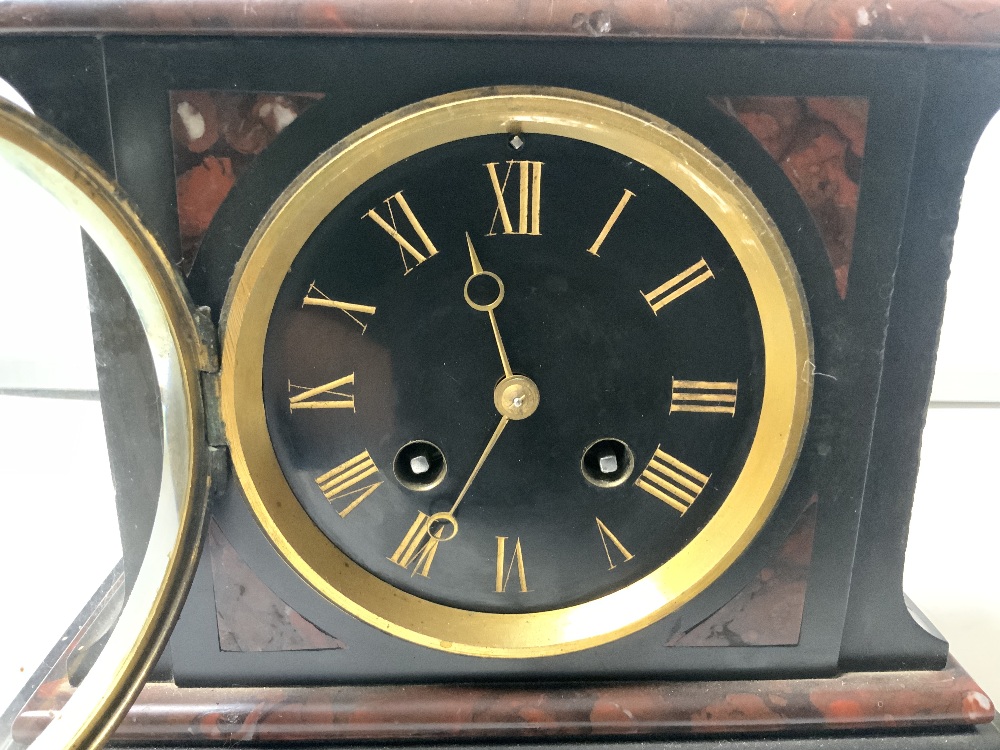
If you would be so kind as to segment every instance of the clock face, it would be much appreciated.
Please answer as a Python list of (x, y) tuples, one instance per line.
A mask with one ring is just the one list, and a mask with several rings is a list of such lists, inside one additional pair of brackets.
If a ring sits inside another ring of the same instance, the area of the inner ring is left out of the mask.
[(263, 527), (291, 564), (332, 601), (387, 631), (437, 648), (490, 656), (531, 656), (563, 652), (614, 639), (663, 617), (706, 586), (736, 558), (773, 509), (792, 469), (803, 432), (811, 389), (806, 315), (788, 251), (748, 189), (696, 141), (648, 115), (584, 95), (515, 89), (454, 95), (390, 115), (335, 147), (289, 188), (255, 235), (230, 294), (224, 346), (223, 397), (237, 472)]
[[(682, 549), (717, 511), (746, 460), (760, 414), (764, 375), (761, 324), (746, 275), (722, 234), (692, 200), (666, 179), (615, 151), (567, 137), (540, 134), (512, 137), (504, 133), (468, 138), (432, 148), (387, 168), (350, 194), (309, 237), (284, 277), (268, 327), (263, 369), (266, 422), (283, 473), (313, 522), (356, 563), (401, 590), (450, 606), (497, 612), (532, 612), (571, 605), (607, 594), (652, 572)], [(497, 405), (495, 396), (507, 386), (524, 405)]]

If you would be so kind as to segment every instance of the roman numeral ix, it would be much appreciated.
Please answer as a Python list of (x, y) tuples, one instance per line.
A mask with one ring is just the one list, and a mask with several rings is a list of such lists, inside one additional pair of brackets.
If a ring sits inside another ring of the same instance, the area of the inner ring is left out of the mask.
[(289, 398), (290, 407), (291, 411), (302, 409), (348, 409), (355, 410), (355, 403), (353, 394), (338, 390), (347, 386), (353, 386), (355, 382), (355, 376), (353, 372), (346, 376), (316, 387), (307, 389), (288, 382), (289, 393), (294, 389), (303, 391)]
[(314, 281), (312, 282), (302, 303), (303, 306), (313, 306), (339, 309), (362, 328), (362, 335), (368, 326), (358, 318), (356, 314), (375, 315), (376, 307), (372, 306), (333, 300), (317, 288)]

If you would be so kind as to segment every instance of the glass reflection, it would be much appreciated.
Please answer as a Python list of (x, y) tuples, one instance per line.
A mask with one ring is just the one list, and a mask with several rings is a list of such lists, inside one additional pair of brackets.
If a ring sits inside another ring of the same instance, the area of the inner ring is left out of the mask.
[(0, 470), (5, 501), (0, 509), (0, 598), (9, 606), (0, 626), (0, 707), (9, 706), (0, 717), (0, 746), (9, 746), (8, 734), (26, 700), (61, 668), (66, 686), (78, 682), (85, 675), (115, 623), (123, 598), (122, 549), (97, 376), (94, 343), (80, 227), (58, 202), (26, 176), (0, 164), (0, 245), (5, 271), (0, 276)]

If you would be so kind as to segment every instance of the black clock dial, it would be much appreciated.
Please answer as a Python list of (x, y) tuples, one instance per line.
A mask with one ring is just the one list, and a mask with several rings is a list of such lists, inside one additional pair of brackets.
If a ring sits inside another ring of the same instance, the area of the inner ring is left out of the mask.
[(323, 220), (293, 260), (274, 303), (264, 347), (263, 392), (266, 423), (278, 462), (295, 496), (324, 535), (358, 565), (394, 587), (427, 600), (469, 610), (507, 613), (545, 611), (591, 600), (643, 578), (680, 552), (718, 511), (743, 467), (758, 425), (765, 386), (762, 323), (746, 274), (723, 235), (695, 202), (662, 176), (617, 152), (564, 136), (495, 134), (448, 142), (397, 162), (355, 189)]

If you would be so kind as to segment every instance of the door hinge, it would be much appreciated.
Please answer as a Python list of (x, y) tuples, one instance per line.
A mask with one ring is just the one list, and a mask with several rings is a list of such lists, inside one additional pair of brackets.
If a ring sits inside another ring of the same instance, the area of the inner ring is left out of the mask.
[(219, 373), (208, 373), (202, 372), (201, 376), (202, 396), (206, 430), (206, 441), (208, 446), (209, 470), (209, 488), (210, 496), (217, 496), (226, 489), (229, 479), (229, 458), (224, 425), (221, 415), (220, 388)]
[(194, 307), (192, 312), (200, 345), (200, 360), (199, 367), (204, 372), (219, 372), (219, 346), (217, 330), (211, 318), (210, 308), (204, 306)]
[(217, 496), (226, 489), (229, 479), (229, 456), (224, 423), (222, 418), (221, 405), (219, 367), (219, 348), (217, 330), (212, 322), (209, 307), (199, 307), (193, 312), (202, 352), (202, 370), (200, 374), (203, 408), (205, 419), (205, 437), (208, 449), (209, 491), (211, 496)]

